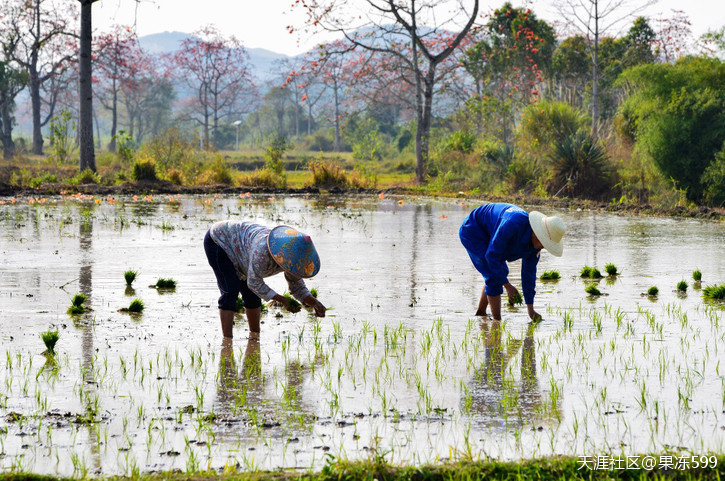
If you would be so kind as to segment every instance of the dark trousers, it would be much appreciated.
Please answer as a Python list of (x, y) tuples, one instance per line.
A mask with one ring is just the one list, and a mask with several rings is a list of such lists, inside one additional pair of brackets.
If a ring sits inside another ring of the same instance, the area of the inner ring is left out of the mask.
[(249, 288), (246, 282), (241, 280), (238, 276), (235, 267), (224, 250), (213, 241), (208, 230), (204, 239), (204, 248), (208, 261), (214, 272), (221, 295), (218, 300), (218, 305), (219, 309), (236, 311), (236, 301), (239, 294), (243, 295), (242, 296), (244, 307), (252, 309), (261, 307), (261, 299), (253, 292)]

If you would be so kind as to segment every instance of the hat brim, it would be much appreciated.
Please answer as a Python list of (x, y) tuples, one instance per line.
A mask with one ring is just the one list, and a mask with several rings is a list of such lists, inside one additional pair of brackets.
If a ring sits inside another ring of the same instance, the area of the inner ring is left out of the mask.
[(561, 257), (563, 253), (563, 242), (561, 241), (557, 243), (551, 240), (544, 222), (545, 215), (537, 211), (533, 211), (529, 213), (529, 221), (534, 233), (546, 250), (553, 255), (557, 257)]
[(270, 231), (267, 240), (267, 246), (271, 256), (275, 263), (286, 272), (300, 278), (310, 278), (315, 276), (320, 270), (320, 261), (319, 256), (311, 240), (308, 241), (307, 249), (300, 249), (300, 243), (298, 242), (291, 245), (289, 241), (296, 237), (287, 234), (287, 229), (294, 230), (296, 234), (300, 232), (289, 226), (282, 225), (276, 227)]

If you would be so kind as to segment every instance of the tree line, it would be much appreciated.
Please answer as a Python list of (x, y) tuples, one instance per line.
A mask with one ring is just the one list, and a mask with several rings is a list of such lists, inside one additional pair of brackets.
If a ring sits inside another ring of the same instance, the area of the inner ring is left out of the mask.
[[(651, 19), (634, 15), (648, 3), (560, 1), (557, 7), (565, 23), (556, 27), (537, 16), (533, 9), (505, 4), (491, 12), (480, 12), (479, 1), (417, 0), (363, 0), (356, 2), (297, 2), (295, 8), (305, 9), (307, 24), (289, 27), (337, 31), (339, 39), (277, 63), (275, 77), (263, 81), (254, 77), (246, 49), (236, 38), (205, 26), (182, 41), (175, 53), (154, 55), (144, 51), (133, 28), (119, 26), (90, 38), (93, 108), (90, 112), (91, 147), (115, 152), (120, 141), (125, 148), (155, 139), (173, 126), (205, 150), (232, 149), (240, 144), (263, 145), (271, 139), (289, 139), (312, 151), (351, 151), (356, 161), (377, 163), (387, 157), (412, 158), (417, 181), (501, 182), (551, 195), (600, 197), (642, 198), (649, 167), (655, 168), (665, 183), (693, 201), (720, 204), (725, 201), (725, 116), (723, 106), (725, 80), (723, 28), (693, 40), (686, 16), (680, 11), (667, 18)], [(33, 135), (29, 151), (42, 156), (45, 139), (43, 131), (65, 111), (82, 122), (83, 79), (81, 30), (76, 27), (94, 1), (79, 2), (77, 12), (54, 0), (9, 0), (0, 7), (0, 141), (5, 159), (15, 156), (18, 147), (12, 134), (17, 97), (25, 90), (30, 98)], [(350, 8), (366, 11), (367, 15), (351, 15)]]

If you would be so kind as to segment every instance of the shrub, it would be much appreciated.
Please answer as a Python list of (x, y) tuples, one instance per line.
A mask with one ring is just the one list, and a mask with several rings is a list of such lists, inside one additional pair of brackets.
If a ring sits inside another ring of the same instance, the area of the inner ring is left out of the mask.
[(442, 143), (442, 147), (444, 151), (458, 151), (467, 154), (472, 152), (476, 139), (475, 134), (464, 130), (456, 130), (445, 138)]
[(140, 158), (134, 162), (132, 170), (132, 178), (137, 181), (153, 181), (157, 180), (156, 165), (155, 160), (148, 158)]
[(85, 184), (98, 184), (100, 180), (98, 174), (90, 169), (91, 168), (87, 168), (82, 171), (72, 178), (71, 183), (78, 185)]
[(59, 182), (58, 178), (57, 178), (56, 174), (49, 173), (45, 173), (37, 177), (35, 177), (29, 180), (28, 185), (32, 188), (36, 188), (44, 184), (49, 183), (55, 183)]
[(334, 139), (326, 132), (320, 130), (304, 138), (303, 146), (307, 151), (328, 152), (334, 150)]
[(308, 164), (308, 168), (312, 175), (312, 186), (332, 187), (336, 186), (341, 187), (345, 187), (349, 184), (346, 172), (344, 170), (338, 163), (330, 162), (321, 159), (317, 160), (311, 160)]
[(274, 136), (269, 143), (265, 152), (265, 166), (277, 174), (282, 174), (284, 169), (282, 161), (284, 154), (290, 146), (285, 138), (281, 136)]
[(216, 154), (212, 163), (208, 166), (198, 181), (203, 184), (218, 184), (231, 185), (233, 181), (232, 171), (221, 154)]
[(596, 199), (609, 191), (610, 174), (607, 162), (607, 153), (603, 146), (596, 141), (592, 136), (582, 130), (556, 144), (550, 157), (551, 171), (551, 179), (548, 191), (555, 195), (564, 192), (572, 196)]
[(590, 120), (586, 114), (564, 102), (548, 101), (544, 101), (530, 104), (523, 112), (517, 133), (517, 144), (525, 155), (539, 162), (545, 161), (553, 152), (555, 146), (560, 144), (579, 131), (589, 126)]
[(183, 171), (177, 168), (172, 168), (167, 171), (166, 176), (168, 180), (172, 183), (176, 185), (183, 185), (185, 182), (185, 176)]
[(196, 162), (199, 153), (196, 147), (196, 143), (188, 141), (177, 128), (169, 128), (149, 142), (143, 145), (139, 150), (139, 154), (143, 156), (154, 160), (161, 170), (166, 170), (173, 167), (180, 168), (187, 164)]
[(76, 130), (75, 122), (71, 122), (72, 117), (70, 111), (62, 110), (59, 115), (52, 118), (50, 122), (50, 136), (51, 140), (50, 145), (51, 158), (60, 163), (66, 163), (75, 149), (73, 139), (75, 135), (71, 132)]
[(119, 130), (117, 134), (114, 136), (116, 151), (118, 156), (124, 164), (128, 165), (133, 160), (134, 154), (134, 143), (132, 138), (125, 130)]
[(652, 286), (648, 289), (647, 294), (649, 296), (650, 296), (654, 297), (658, 295), (659, 290), (656, 286)]
[(264, 167), (266, 168), (256, 170), (250, 174), (241, 176), (239, 182), (242, 186), (258, 187), (285, 188), (287, 184), (286, 175), (278, 173), (271, 169)]
[(725, 143), (722, 149), (715, 156), (715, 158), (704, 171), (701, 180), (704, 190), (703, 196), (706, 204), (713, 206), (721, 206), (725, 205)]

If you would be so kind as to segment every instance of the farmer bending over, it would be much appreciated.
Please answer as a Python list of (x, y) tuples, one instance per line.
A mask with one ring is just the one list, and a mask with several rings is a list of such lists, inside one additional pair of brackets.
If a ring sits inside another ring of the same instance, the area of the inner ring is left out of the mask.
[(271, 229), (264, 226), (246, 222), (223, 221), (214, 224), (205, 235), (204, 247), (209, 263), (215, 274), (221, 295), (218, 302), (223, 337), (232, 338), (237, 296), (241, 293), (251, 334), (260, 332), (261, 299), (267, 301), (274, 300), (282, 304), (289, 312), (297, 312), (300, 308), (283, 296), (278, 294), (264, 282), (264, 278), (283, 272), (288, 283), (290, 293), (302, 303), (313, 308), (316, 316), (324, 318), (326, 309), (324, 305), (311, 295), (302, 278), (314, 277), (320, 269), (320, 260), (311, 238), (291, 227), (279, 226)]
[(501, 320), (501, 293), (506, 289), (509, 300), (513, 302), (518, 293), (517, 289), (509, 283), (507, 261), (521, 260), (521, 279), (524, 296), (530, 318), (536, 322), (541, 316), (534, 310), (533, 303), (535, 293), (536, 269), (541, 249), (544, 248), (557, 257), (561, 256), (563, 251), (562, 239), (566, 229), (562, 220), (558, 217), (548, 217), (536, 211), (527, 213), (519, 207), (504, 203), (490, 203), (474, 209), (466, 218), (459, 229), (460, 240), (467, 251), (475, 267), (483, 276), (485, 283), (478, 306), (476, 316), (487, 316), (487, 308), (490, 304), (492, 317), (496, 320)]

